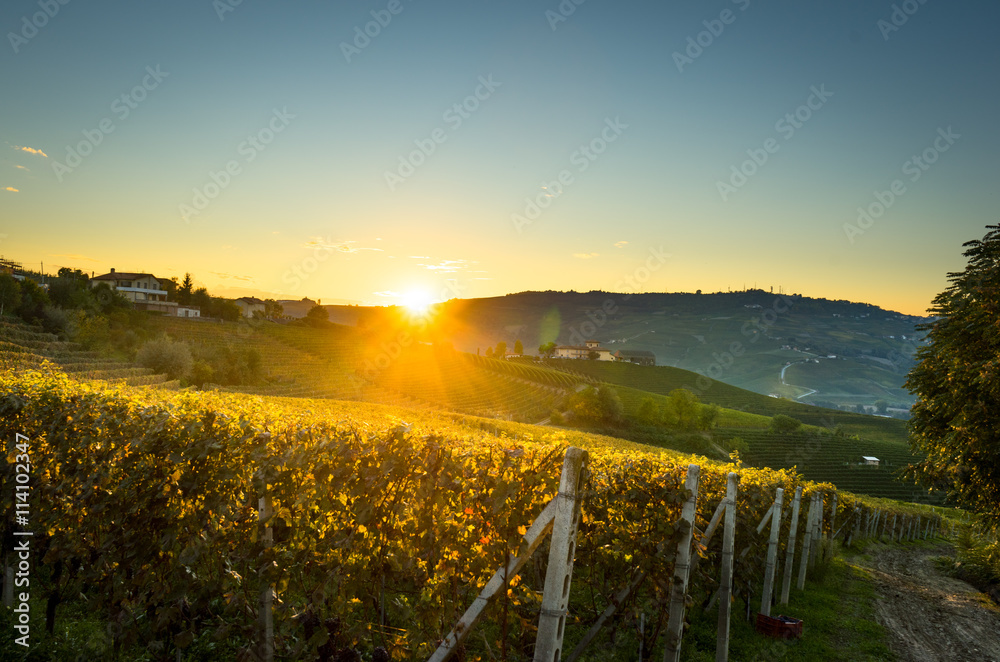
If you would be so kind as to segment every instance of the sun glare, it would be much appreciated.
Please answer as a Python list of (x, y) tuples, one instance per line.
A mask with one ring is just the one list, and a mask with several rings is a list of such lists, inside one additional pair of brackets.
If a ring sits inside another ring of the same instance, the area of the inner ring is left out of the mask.
[(407, 292), (402, 296), (402, 305), (412, 314), (418, 316), (422, 316), (427, 313), (432, 303), (433, 303), (430, 294), (424, 290), (415, 289)]

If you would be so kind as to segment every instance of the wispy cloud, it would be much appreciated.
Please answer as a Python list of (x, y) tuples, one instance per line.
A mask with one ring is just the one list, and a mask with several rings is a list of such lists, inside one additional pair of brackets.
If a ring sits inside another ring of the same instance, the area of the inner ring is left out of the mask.
[(468, 260), (460, 259), (458, 260), (443, 260), (435, 264), (419, 264), (419, 266), (432, 271), (436, 271), (440, 273), (454, 273), (466, 267), (466, 265), (472, 264)]
[(254, 281), (253, 277), (249, 276), (236, 275), (223, 272), (216, 272), (212, 271), (211, 274), (225, 280), (231, 279), (239, 281), (250, 282)]
[(30, 171), (30, 169), (24, 166), (20, 165), (15, 165), (15, 168), (27, 171)]
[(49, 257), (63, 258), (80, 261), (84, 261), (97, 263), (101, 261), (100, 260), (83, 255), (79, 254), (49, 254)]
[(403, 295), (399, 292), (388, 290), (382, 291), (372, 292), (375, 296), (387, 298), (399, 298)]
[(352, 241), (333, 242), (319, 237), (312, 237), (303, 245), (307, 248), (314, 249), (321, 249), (334, 251), (349, 254), (356, 253), (362, 251), (374, 251), (383, 252), (383, 249), (370, 247), (362, 247), (354, 246), (358, 242)]
[(13, 145), (14, 149), (22, 151), (30, 154), (39, 155), (47, 158), (47, 154), (46, 154), (40, 149), (24, 146), (14, 146)]
[(617, 248), (622, 248), (627, 245), (628, 245), (629, 241), (619, 241), (613, 244)]
[(414, 259), (430, 259), (430, 256), (424, 256), (412, 255), (407, 257)]
[(589, 253), (573, 253), (573, 257), (581, 259), (589, 259), (594, 258), (599, 256), (599, 253), (593, 252)]
[(8, 186), (3, 189), (3, 190), (16, 193), (19, 192), (19, 189), (12, 187)]

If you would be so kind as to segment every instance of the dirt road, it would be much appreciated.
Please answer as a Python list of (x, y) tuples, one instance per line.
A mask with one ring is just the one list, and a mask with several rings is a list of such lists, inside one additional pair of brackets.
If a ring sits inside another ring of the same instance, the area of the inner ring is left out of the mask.
[(866, 557), (858, 557), (855, 561), (873, 577), (878, 595), (877, 613), (880, 622), (889, 630), (892, 650), (905, 662), (988, 662), (1000, 662), (1000, 609), (989, 598), (966, 583), (942, 574), (930, 560), (933, 556), (952, 555), (952, 548), (946, 544), (932, 548), (911, 545), (895, 545), (873, 544), (866, 549)]

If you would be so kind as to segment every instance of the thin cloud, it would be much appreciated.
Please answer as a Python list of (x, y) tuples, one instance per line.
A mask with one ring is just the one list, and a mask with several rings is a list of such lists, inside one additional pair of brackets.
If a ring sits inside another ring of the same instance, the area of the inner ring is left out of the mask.
[(223, 279), (231, 279), (241, 281), (250, 282), (254, 281), (253, 277), (249, 276), (244, 276), (226, 273), (224, 272), (215, 272), (213, 271), (208, 273), (210, 273)]
[(593, 252), (591, 253), (573, 253), (573, 257), (581, 259), (591, 259), (599, 256), (599, 253)]
[(101, 261), (84, 255), (76, 254), (49, 254), (49, 257), (63, 258), (80, 261), (94, 262), (96, 263)]
[(360, 247), (354, 246), (355, 241), (333, 242), (317, 237), (313, 237), (304, 244), (305, 248), (316, 249), (324, 249), (349, 254), (356, 253), (362, 251), (373, 251), (384, 252), (382, 248)]
[(419, 266), (432, 271), (436, 271), (442, 273), (454, 273), (462, 269), (471, 262), (463, 259), (458, 260), (443, 260), (436, 264), (419, 264)]
[(407, 257), (414, 259), (430, 259), (430, 256), (424, 256), (412, 255)]
[(15, 165), (16, 168), (19, 169), (27, 171), (31, 172), (30, 171), (30, 169), (24, 166), (20, 165)]
[(49, 156), (40, 149), (24, 146), (12, 146), (16, 149), (30, 154), (39, 155), (46, 158)]
[(19, 189), (12, 187), (8, 186), (3, 189), (3, 190), (16, 193), (19, 192)]
[(389, 298), (399, 298), (403, 295), (397, 291), (385, 290), (387, 291), (381, 291), (373, 292), (374, 296)]
[(622, 248), (627, 245), (628, 245), (629, 241), (619, 241), (615, 243), (614, 242), (614, 247), (618, 248)]

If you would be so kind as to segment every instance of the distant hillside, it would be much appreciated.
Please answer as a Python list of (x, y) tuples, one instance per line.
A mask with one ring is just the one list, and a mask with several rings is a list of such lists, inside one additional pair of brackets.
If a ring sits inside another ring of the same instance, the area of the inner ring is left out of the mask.
[[(889, 311), (867, 304), (752, 291), (708, 294), (651, 294), (528, 292), (492, 298), (449, 301), (438, 308), (449, 321), (444, 338), (461, 350), (477, 354), (503, 340), (509, 349), (518, 338), (530, 354), (546, 341), (572, 345), (594, 338), (610, 349), (642, 349), (654, 352), (658, 364), (681, 368), (762, 394), (832, 407), (865, 407), (873, 413), (877, 402), (888, 408), (887, 413), (903, 416), (915, 399), (902, 387), (919, 343), (916, 326), (927, 319)], [(381, 309), (330, 306), (331, 319), (342, 323), (377, 324)]]

